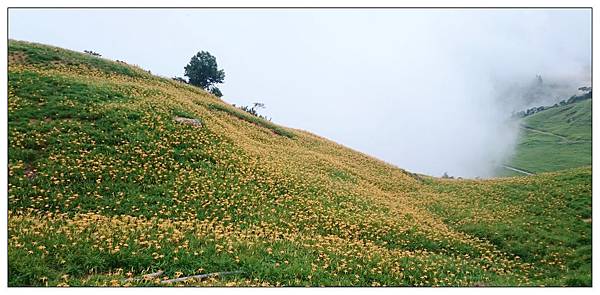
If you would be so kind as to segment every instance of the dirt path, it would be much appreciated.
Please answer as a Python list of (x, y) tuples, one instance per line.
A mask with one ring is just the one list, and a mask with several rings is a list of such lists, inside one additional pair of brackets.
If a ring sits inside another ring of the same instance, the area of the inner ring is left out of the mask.
[(573, 140), (561, 135), (537, 129), (524, 125), (520, 125), (520, 128), (526, 130), (537, 133), (551, 136), (559, 138), (564, 141), (560, 143), (564, 143), (570, 144), (574, 143), (579, 143), (592, 142), (588, 140)]
[(533, 175), (535, 174), (527, 171), (522, 170), (518, 168), (513, 167), (505, 165), (502, 165), (502, 167), (506, 168), (506, 169), (521, 173), (527, 175)]
[(557, 137), (565, 141), (571, 141), (570, 139), (561, 135), (558, 135), (553, 133), (540, 130), (528, 126), (522, 125), (521, 124), (520, 128), (523, 129), (533, 132), (543, 134), (552, 136)]

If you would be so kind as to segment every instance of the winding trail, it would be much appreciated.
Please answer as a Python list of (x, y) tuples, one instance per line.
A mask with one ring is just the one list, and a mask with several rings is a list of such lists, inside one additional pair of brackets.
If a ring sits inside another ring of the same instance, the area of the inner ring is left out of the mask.
[[(591, 142), (591, 140), (573, 140), (568, 138), (568, 137), (550, 132), (537, 129), (534, 128), (526, 125), (521, 124), (519, 127), (524, 130), (545, 135), (552, 136), (560, 139), (562, 142), (559, 143), (563, 144), (582, 143)], [(506, 169), (520, 173), (526, 175), (534, 175), (535, 173), (521, 169), (521, 168), (514, 167), (504, 164), (501, 166)]]
[(544, 131), (537, 129), (524, 125), (520, 125), (520, 128), (526, 130), (537, 133), (548, 135), (552, 136), (557, 137), (565, 141), (570, 141), (570, 139), (561, 135), (555, 134), (550, 132)]
[(506, 165), (502, 165), (502, 167), (504, 167), (506, 169), (521, 173), (527, 175), (534, 175), (534, 173), (530, 172), (514, 167), (513, 167)]
[(537, 133), (551, 136), (559, 138), (565, 142), (563, 143), (581, 143), (590, 142), (592, 141), (586, 140), (573, 140), (568, 138), (564, 136), (549, 132), (533, 128), (529, 126), (524, 125), (520, 125), (520, 128), (529, 131)]

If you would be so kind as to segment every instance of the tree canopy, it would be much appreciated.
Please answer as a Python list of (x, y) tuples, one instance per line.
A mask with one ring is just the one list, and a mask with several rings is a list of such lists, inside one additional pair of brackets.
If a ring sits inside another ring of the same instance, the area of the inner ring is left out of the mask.
[(188, 77), (188, 83), (210, 91), (211, 88), (214, 88), (214, 84), (222, 83), (225, 77), (225, 73), (222, 69), (218, 69), (216, 58), (206, 51), (201, 51), (192, 57), (188, 65), (184, 67), (186, 77)]

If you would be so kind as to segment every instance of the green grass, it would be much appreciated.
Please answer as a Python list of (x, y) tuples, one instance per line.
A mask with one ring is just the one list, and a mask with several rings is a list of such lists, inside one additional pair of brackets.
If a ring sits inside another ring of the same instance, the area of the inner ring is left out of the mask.
[(264, 119), (258, 117), (233, 107), (227, 106), (212, 103), (208, 105), (210, 109), (221, 111), (231, 115), (235, 117), (245, 121), (270, 130), (276, 134), (290, 138), (294, 137), (293, 133)]
[(150, 78), (149, 74), (139, 69), (102, 58), (80, 53), (42, 44), (11, 40), (8, 45), (10, 54), (24, 54), (26, 57), (25, 63), (45, 68), (52, 68), (58, 65), (75, 66), (85, 66), (91, 69), (93, 68), (109, 74), (119, 74), (134, 77), (143, 77)]
[[(307, 132), (289, 130), (229, 106), (203, 91), (156, 77), (132, 77), (119, 69), (108, 75), (88, 75), (75, 60), (89, 57), (60, 49), (48, 53), (56, 63), (47, 67), (41, 45), (9, 41), (9, 51), (29, 52), (25, 63), (9, 64), (8, 125), (8, 286), (73, 286), (124, 285), (123, 278), (164, 270), (165, 277), (242, 270), (243, 274), (192, 283), (201, 286), (475, 286), (591, 285), (591, 167), (586, 167), (533, 176), (485, 180), (444, 180), (410, 173)], [(173, 122), (175, 115), (202, 120), (201, 128)], [(90, 72), (111, 71), (104, 64), (91, 64)], [(135, 282), (133, 286), (163, 286), (157, 281)]]
[(577, 103), (560, 106), (543, 111), (530, 116), (526, 117), (523, 123), (525, 125), (537, 129), (564, 136), (572, 140), (592, 140), (592, 99), (577, 102)]
[[(560, 278), (571, 285), (591, 285), (591, 278), (587, 275), (591, 270), (591, 232), (592, 202), (587, 196), (591, 191), (585, 184), (591, 182), (591, 171), (587, 168), (580, 168), (576, 170), (568, 170), (531, 179), (526, 185), (515, 186), (512, 180), (508, 179), (495, 182), (494, 185), (484, 188), (475, 181), (445, 183), (436, 187), (440, 192), (449, 193), (450, 202), (439, 200), (445, 204), (435, 202), (431, 209), (445, 208), (436, 212), (447, 218), (447, 223), (463, 232), (488, 240), (497, 245), (498, 250), (513, 253), (525, 262), (546, 261), (552, 260), (566, 247), (571, 248), (564, 258), (568, 262), (562, 267), (535, 270), (535, 276)], [(500, 210), (514, 214), (512, 218), (491, 218), (484, 220), (478, 218), (478, 212), (488, 210)], [(461, 200), (466, 201), (472, 195), (480, 196), (467, 211)], [(573, 272), (566, 272), (567, 268)], [(550, 284), (556, 284), (557, 280)]]
[[(536, 130), (521, 129), (520, 139), (514, 155), (508, 165), (537, 173), (591, 165), (592, 146), (591, 137), (591, 128), (592, 124), (591, 117), (591, 99), (576, 103), (552, 108), (527, 117), (523, 120), (522, 125)], [(545, 132), (552, 134), (543, 134), (534, 130)], [(510, 171), (506, 174), (511, 175)]]
[(591, 142), (583, 142), (573, 143), (565, 142), (555, 137), (524, 130), (522, 139), (517, 149), (517, 153), (510, 163), (515, 166), (529, 171), (538, 172), (547, 172), (576, 167), (591, 165), (591, 160), (592, 146)]

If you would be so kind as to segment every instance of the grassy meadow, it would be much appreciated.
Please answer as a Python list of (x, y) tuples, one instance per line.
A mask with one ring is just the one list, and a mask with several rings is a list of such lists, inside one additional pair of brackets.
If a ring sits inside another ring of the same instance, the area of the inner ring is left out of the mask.
[[(206, 273), (242, 271), (236, 274), (182, 282), (177, 285), (220, 286), (591, 286), (591, 172), (590, 166), (525, 177), (514, 177), (486, 180), (459, 180), (434, 178), (413, 174), (305, 131), (283, 127), (246, 114), (198, 88), (150, 74), (136, 67), (45, 45), (10, 40), (9, 44), (8, 125), (8, 272), (9, 286), (170, 286), (160, 280)], [(175, 115), (202, 121), (201, 127), (174, 122)], [(160, 270), (164, 272), (160, 277), (129, 281)]]
[(533, 173), (548, 172), (584, 166), (590, 166), (592, 162), (592, 99), (548, 109), (524, 118), (522, 122), (521, 136), (514, 156), (510, 162), (510, 166), (519, 168)]

